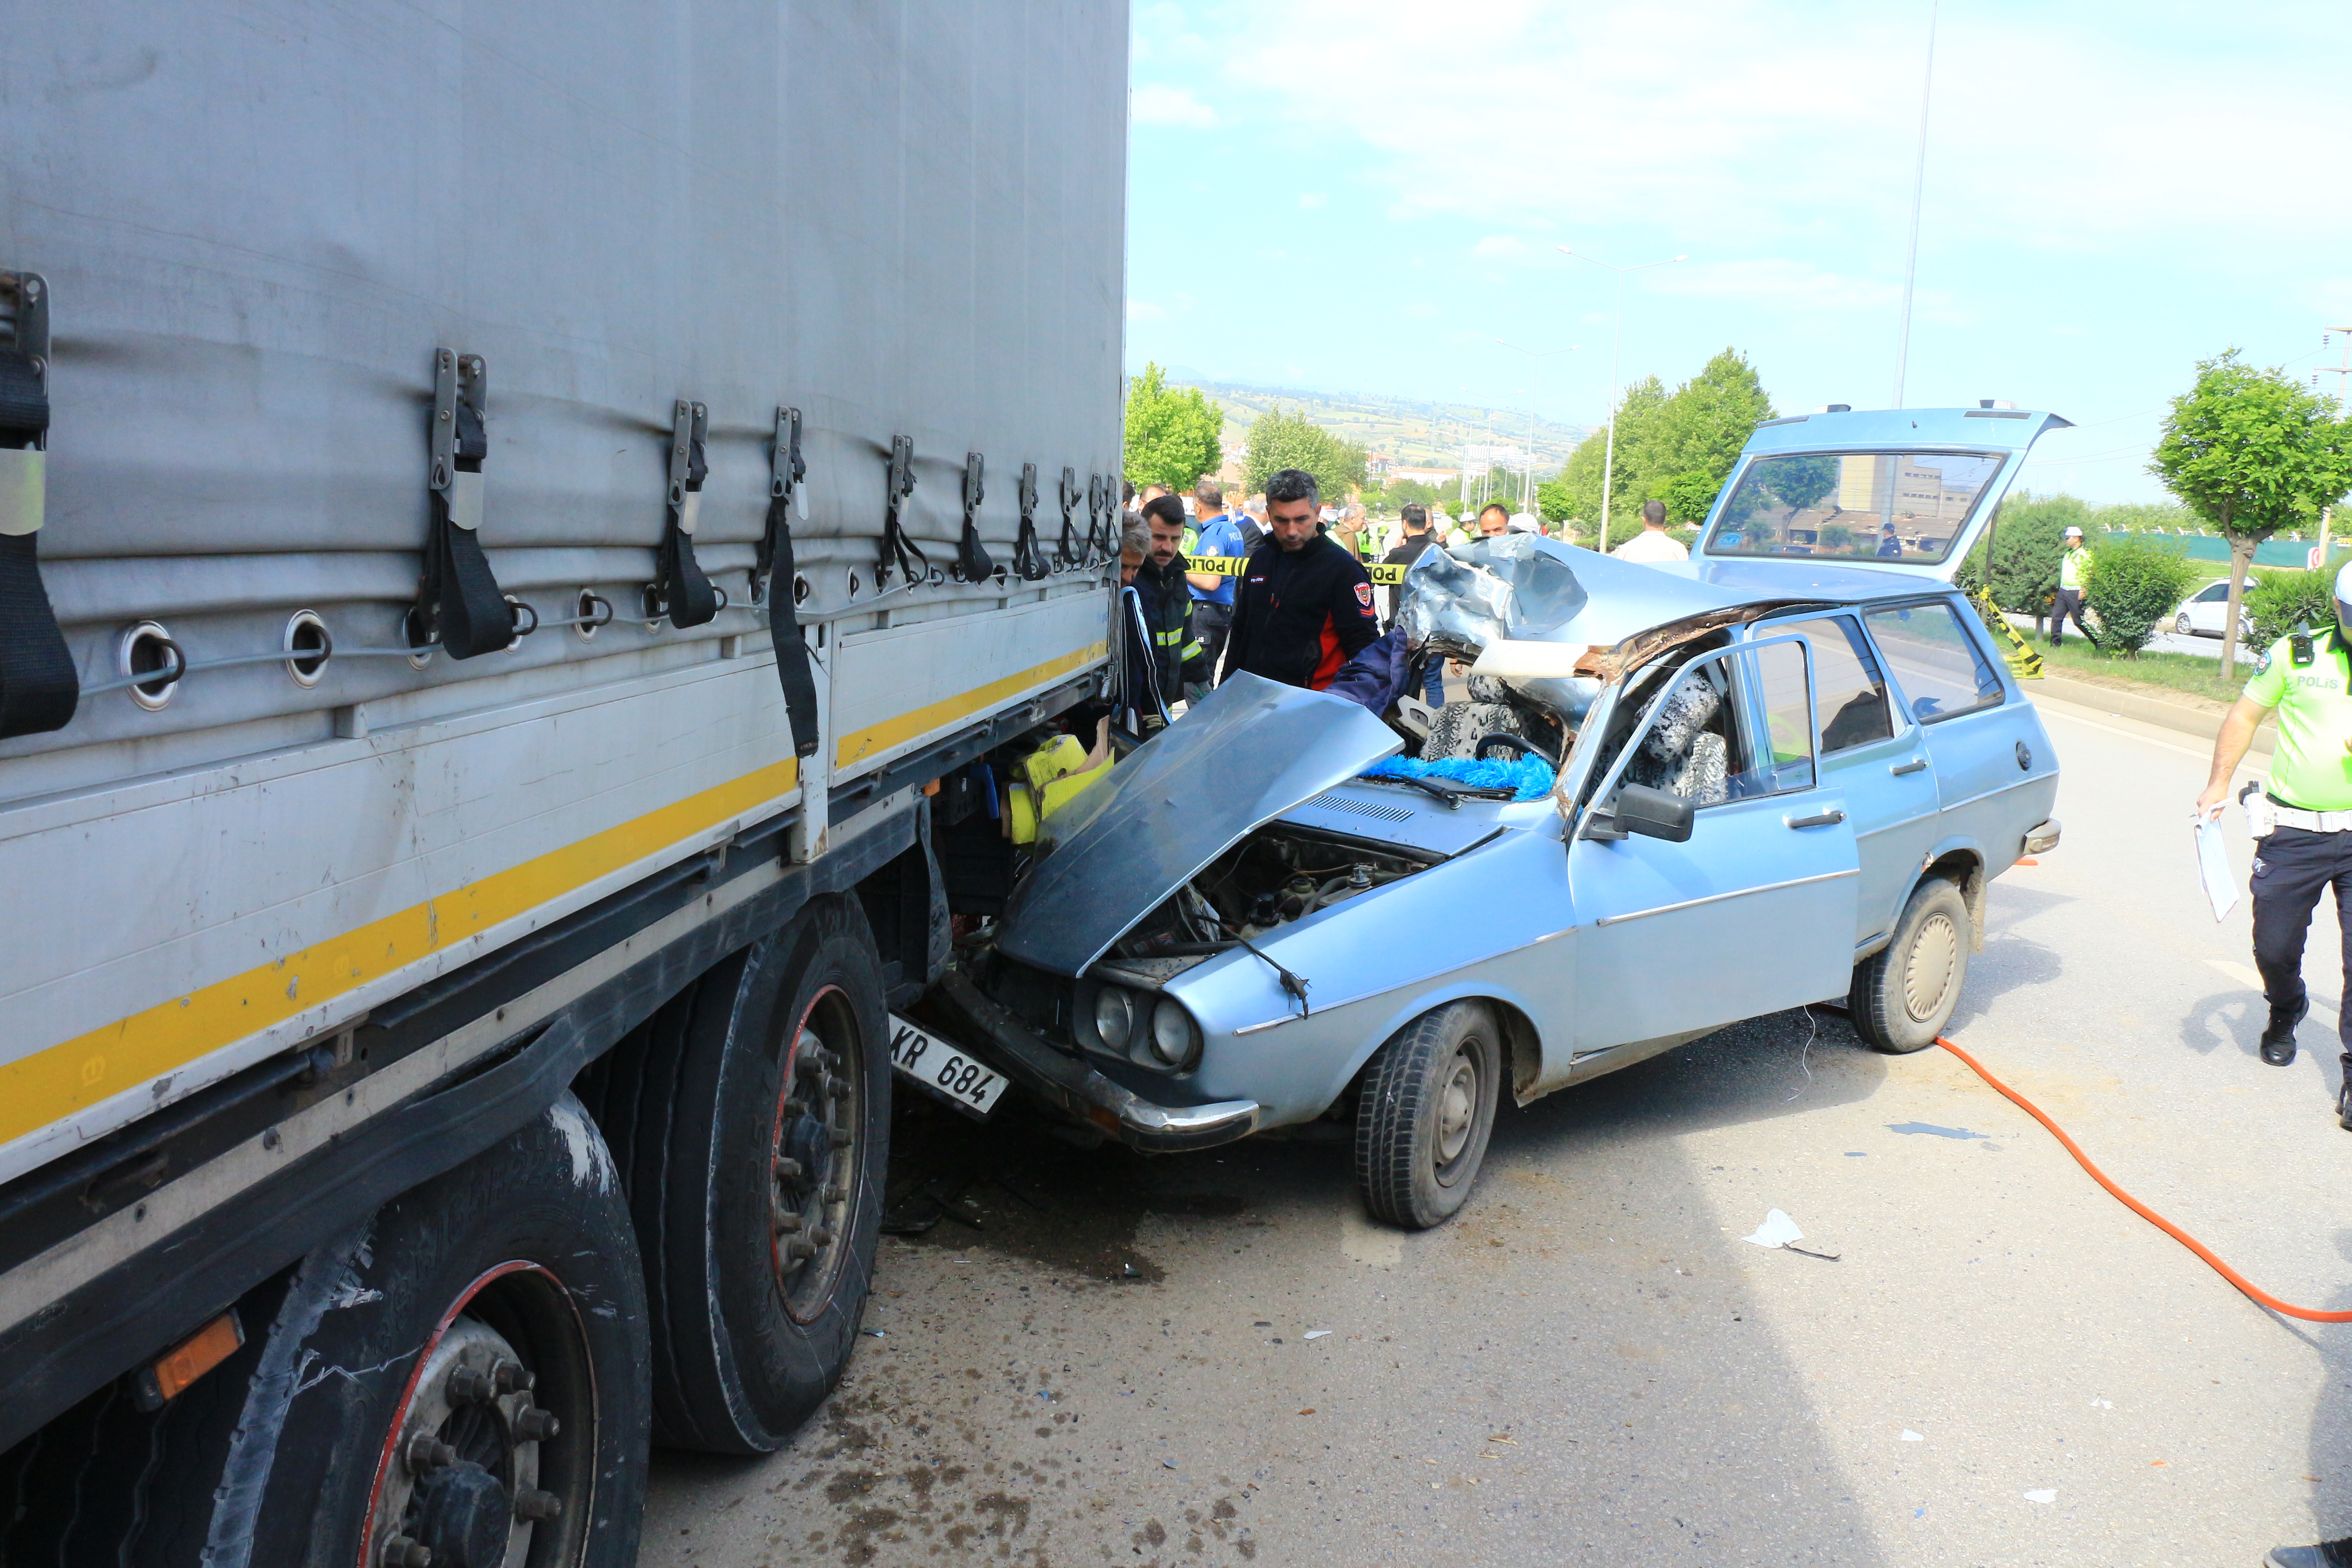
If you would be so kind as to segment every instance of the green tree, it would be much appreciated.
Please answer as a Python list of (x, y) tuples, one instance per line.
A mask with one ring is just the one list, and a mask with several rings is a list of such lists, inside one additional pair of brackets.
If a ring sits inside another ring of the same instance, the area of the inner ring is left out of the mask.
[[(2231, 552), (2226, 627), (2238, 624), (2246, 572), (2258, 544), (2282, 530), (2315, 522), (2320, 509), (2341, 500), (2352, 487), (2352, 422), (2338, 414), (2335, 402), (2302, 385), (2281, 367), (2261, 370), (2242, 363), (2235, 348), (2200, 363), (2193, 388), (2174, 398), (2148, 468), (2203, 522), (2227, 537)], [(2221, 676), (2225, 682), (2234, 678), (2235, 637), (2223, 638)]]
[[(1774, 416), (1774, 410), (1753, 368), (1738, 351), (1727, 347), (1664, 400), (1640, 437), (1640, 465), (1647, 498), (1669, 500), (1667, 489), (1690, 475), (1702, 476), (1711, 500), (1732, 471), (1746, 443), (1759, 423)], [(1625, 455), (1621, 431), (1620, 461)]]
[(1130, 379), (1125, 414), (1124, 477), (1139, 488), (1159, 483), (1177, 491), (1189, 490), (1203, 474), (1215, 474), (1223, 460), (1220, 437), (1223, 417), (1221, 406), (1207, 400), (1198, 387), (1172, 388), (1166, 385), (1162, 368), (1150, 362), (1142, 374)]
[[(2136, 658), (2202, 574), (2195, 563), (2187, 559), (2177, 547), (2119, 537), (2099, 544), (2084, 572), (2085, 601), (2100, 625), (2100, 648), (2107, 657)], [(2235, 645), (2235, 638), (2224, 638), (2224, 658)]]
[(1671, 523), (1695, 525), (1703, 523), (1720, 489), (1722, 480), (1703, 471), (1687, 471), (1671, 476), (1651, 487), (1654, 496), (1664, 503)]
[(1386, 489), (1387, 499), (1394, 506), (1400, 508), (1407, 504), (1419, 504), (1426, 507), (1437, 503), (1439, 491), (1424, 481), (1403, 479), (1391, 482)]
[(1247, 491), (1263, 491), (1271, 474), (1287, 467), (1302, 469), (1316, 477), (1322, 500), (1334, 503), (1362, 484), (1365, 469), (1365, 448), (1318, 426), (1302, 413), (1286, 414), (1278, 405), (1251, 425), (1244, 465)]
[(2091, 510), (2079, 499), (2064, 494), (2040, 497), (2020, 489), (2003, 500), (1988, 531), (1992, 558), (1989, 574), (1986, 564), (1988, 541), (1980, 539), (1969, 558), (1969, 585), (1984, 584), (2000, 609), (2042, 617), (2057, 587), (2064, 530), (2071, 525), (2091, 531)]

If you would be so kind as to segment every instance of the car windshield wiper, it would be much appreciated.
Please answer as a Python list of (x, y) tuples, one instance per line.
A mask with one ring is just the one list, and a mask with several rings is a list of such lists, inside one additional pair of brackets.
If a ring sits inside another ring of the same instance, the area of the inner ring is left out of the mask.
[(1399, 774), (1367, 775), (1362, 782), (1402, 786), (1418, 790), (1444, 802), (1451, 809), (1456, 809), (1464, 799), (1507, 800), (1513, 798), (1517, 793), (1514, 789), (1456, 784), (1433, 778), (1406, 776)]

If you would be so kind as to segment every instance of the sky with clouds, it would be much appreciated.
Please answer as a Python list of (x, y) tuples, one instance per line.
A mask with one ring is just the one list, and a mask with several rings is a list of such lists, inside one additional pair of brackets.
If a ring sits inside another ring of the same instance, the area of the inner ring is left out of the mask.
[[(1747, 353), (1782, 412), (1837, 402), (1884, 407), (1893, 389), (1930, 0), (1532, 4), (1516, 0), (1147, 0), (1133, 12), (1128, 361), (1155, 360), (1220, 379), (1466, 401), (1590, 425), (1606, 417), (1617, 275), (1559, 247), (1623, 266), (1686, 256), (1624, 277), (1622, 378), (1683, 379), (1726, 344)], [(2187, 385), (2196, 361), (2233, 344), (2302, 376), (2343, 356), (2320, 337), (2352, 311), (2352, 4), (1944, 0), (1938, 21), (1906, 403), (1950, 405), (1990, 396), (2063, 413), (2081, 427), (2047, 437), (2021, 483), (2099, 501), (2161, 499), (2143, 467), (2167, 398)]]

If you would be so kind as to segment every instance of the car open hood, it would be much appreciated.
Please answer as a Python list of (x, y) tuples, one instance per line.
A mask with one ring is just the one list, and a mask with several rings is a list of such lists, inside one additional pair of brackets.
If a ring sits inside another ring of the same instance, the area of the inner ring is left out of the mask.
[(1297, 805), (1402, 749), (1398, 735), (1365, 708), (1343, 699), (1236, 673), (1168, 729), (1118, 763), (1105, 781), (1084, 793), (1053, 820), (1055, 846), (1015, 890), (1000, 924), (997, 945), (1007, 956), (1051, 972), (1076, 977), (1124, 934), (1236, 841)]

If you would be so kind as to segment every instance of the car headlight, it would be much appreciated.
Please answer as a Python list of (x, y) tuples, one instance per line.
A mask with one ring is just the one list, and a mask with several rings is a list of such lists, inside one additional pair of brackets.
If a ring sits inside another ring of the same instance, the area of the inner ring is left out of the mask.
[(1134, 999), (1129, 992), (1115, 985), (1104, 985), (1097, 992), (1094, 1006), (1094, 1021), (1098, 1038), (1109, 1049), (1122, 1052), (1127, 1049), (1134, 1031), (1136, 1007)]
[(1187, 1066), (1198, 1054), (1202, 1043), (1200, 1028), (1184, 1006), (1171, 997), (1161, 997), (1152, 1013), (1150, 1045), (1152, 1055), (1162, 1064), (1174, 1069)]

